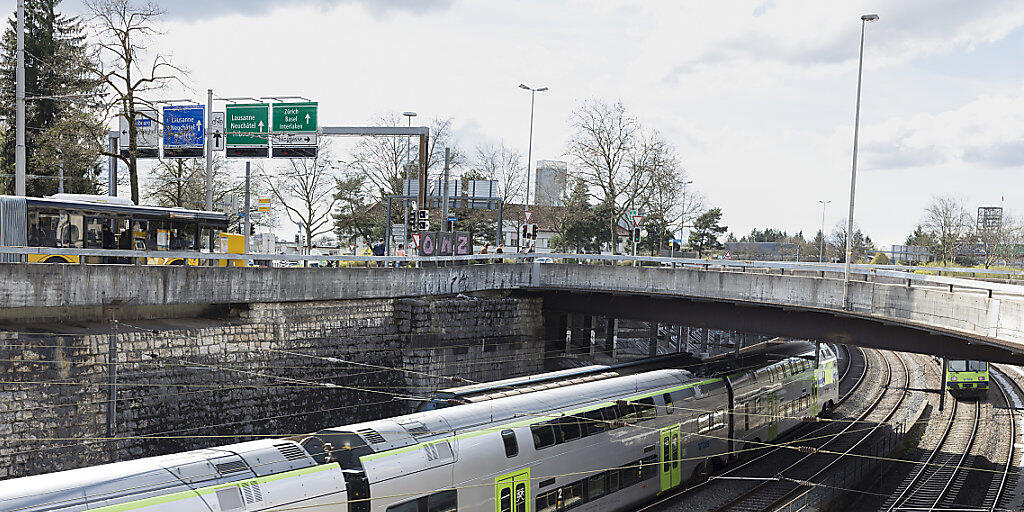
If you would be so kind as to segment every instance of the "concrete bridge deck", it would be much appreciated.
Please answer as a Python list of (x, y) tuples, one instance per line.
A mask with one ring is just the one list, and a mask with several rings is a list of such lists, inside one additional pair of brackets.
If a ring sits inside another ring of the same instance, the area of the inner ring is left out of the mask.
[(781, 270), (743, 271), (725, 268), (669, 268), (615, 265), (524, 262), (413, 268), (244, 268), (95, 265), (0, 264), (0, 318), (13, 323), (21, 318), (70, 317), (76, 309), (95, 309), (114, 301), (142, 308), (227, 304), (334, 300), (422, 296), (505, 290), (545, 296), (545, 307), (551, 311), (587, 313), (795, 337), (1018, 364), (1024, 363), (1024, 286), (947, 278), (919, 281), (892, 273), (862, 274), (850, 283), (851, 309), (843, 309), (844, 282), (836, 271)]

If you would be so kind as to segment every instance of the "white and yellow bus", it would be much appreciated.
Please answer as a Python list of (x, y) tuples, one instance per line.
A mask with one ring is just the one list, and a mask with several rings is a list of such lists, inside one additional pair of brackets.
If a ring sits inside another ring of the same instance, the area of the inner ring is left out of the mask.
[[(236, 244), (228, 244), (226, 239), (243, 236), (227, 233), (228, 217), (226, 213), (137, 205), (124, 198), (79, 194), (58, 194), (43, 198), (11, 196), (0, 196), (0, 246), (82, 249), (113, 249), (153, 251), (201, 252), (205, 253), (238, 252)], [(0, 261), (26, 261), (32, 263), (80, 263), (80, 256), (72, 254), (37, 254), (21, 255), (0, 255)], [(158, 265), (227, 265), (227, 261), (151, 257), (140, 263)], [(86, 256), (86, 263), (134, 263), (129, 259), (95, 256)]]

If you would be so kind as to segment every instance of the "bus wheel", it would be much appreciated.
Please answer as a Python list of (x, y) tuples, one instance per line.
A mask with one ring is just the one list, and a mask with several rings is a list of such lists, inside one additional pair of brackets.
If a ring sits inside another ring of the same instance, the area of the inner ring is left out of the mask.
[(65, 264), (69, 262), (65, 259), (59, 256), (52, 256), (43, 261), (45, 262), (43, 263), (54, 264)]
[(181, 266), (185, 264), (184, 261), (185, 260), (177, 260), (172, 262), (168, 265), (177, 266)]

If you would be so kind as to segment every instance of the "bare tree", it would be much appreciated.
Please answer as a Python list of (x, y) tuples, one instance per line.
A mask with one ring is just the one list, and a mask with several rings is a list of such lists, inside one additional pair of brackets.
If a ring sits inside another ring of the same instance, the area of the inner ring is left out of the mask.
[(966, 206), (966, 199), (955, 195), (935, 196), (925, 210), (923, 226), (933, 237), (936, 245), (930, 249), (941, 258), (944, 265), (956, 257), (958, 248), (967, 238), (971, 231), (973, 223), (972, 217)]
[(645, 135), (634, 154), (631, 165), (636, 166), (641, 177), (635, 200), (636, 207), (645, 213), (645, 224), (657, 234), (649, 238), (644, 245), (654, 251), (661, 252), (663, 245), (675, 230), (691, 222), (705, 210), (703, 196), (689, 188), (688, 175), (679, 163), (675, 150), (656, 130)]
[[(383, 201), (388, 196), (402, 193), (402, 182), (406, 175), (407, 164), (417, 159), (415, 146), (405, 137), (383, 136), (362, 137), (354, 151), (351, 166), (367, 178), (369, 186), (375, 189), (379, 199)], [(375, 123), (377, 126), (388, 127), (400, 126), (401, 116), (396, 113), (387, 113), (378, 117)]]
[[(183, 207), (193, 209), (202, 209), (205, 204), (205, 160), (191, 158), (187, 159), (162, 159), (154, 168), (151, 175), (151, 184), (145, 195), (149, 201), (156, 205), (168, 207)], [(223, 158), (218, 157), (213, 160), (214, 202), (223, 204), (230, 200), (230, 196), (243, 192), (243, 183), (231, 176)]]
[(644, 168), (634, 165), (633, 153), (640, 141), (640, 124), (629, 112), (621, 102), (609, 104), (599, 100), (590, 100), (579, 106), (570, 116), (570, 124), (575, 131), (568, 143), (567, 153), (574, 162), (580, 178), (587, 186), (596, 191), (596, 199), (607, 207), (611, 214), (605, 220), (610, 231), (613, 252), (617, 250), (617, 223), (635, 202), (637, 192), (644, 177)]
[(300, 226), (305, 235), (307, 251), (311, 249), (315, 237), (331, 233), (333, 226), (333, 209), (338, 200), (334, 192), (336, 181), (335, 169), (330, 163), (330, 153), (322, 143), (316, 159), (292, 159), (275, 175), (263, 179), (275, 199), (281, 206), (290, 220)]
[(172, 81), (179, 81), (184, 71), (159, 54), (147, 58), (146, 51), (153, 39), (160, 34), (154, 27), (154, 23), (164, 12), (150, 1), (139, 5), (133, 0), (86, 0), (86, 4), (92, 15), (91, 22), (96, 33), (94, 39), (97, 49), (97, 79), (111, 89), (113, 97), (107, 107), (113, 116), (119, 113), (128, 118), (128, 146), (126, 155), (103, 153), (108, 156), (114, 156), (125, 162), (129, 172), (132, 202), (138, 203), (140, 195), (137, 161), (138, 128), (134, 121), (140, 107), (153, 107), (146, 95), (165, 86)]
[(471, 167), (485, 177), (498, 182), (503, 203), (507, 204), (520, 199), (525, 190), (526, 169), (523, 156), (516, 150), (506, 145), (504, 141), (476, 146), (475, 152)]
[[(456, 140), (452, 128), (453, 118), (433, 118), (430, 123), (430, 132), (428, 146), (426, 171), (429, 180), (432, 169), (439, 176), (439, 169), (443, 169), (445, 148), (449, 149), (451, 167), (462, 167), (465, 163), (465, 158)], [(414, 153), (414, 161), (418, 161), (418, 153)]]

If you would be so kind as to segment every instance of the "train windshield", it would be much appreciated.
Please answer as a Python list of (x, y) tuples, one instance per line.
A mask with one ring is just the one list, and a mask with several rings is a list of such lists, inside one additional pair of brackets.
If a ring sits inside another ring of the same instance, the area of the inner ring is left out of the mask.
[(955, 372), (963, 372), (967, 371), (967, 361), (961, 360), (949, 360), (948, 363), (948, 371)]
[(984, 372), (988, 370), (987, 363), (980, 361), (968, 361), (968, 371), (977, 372)]

